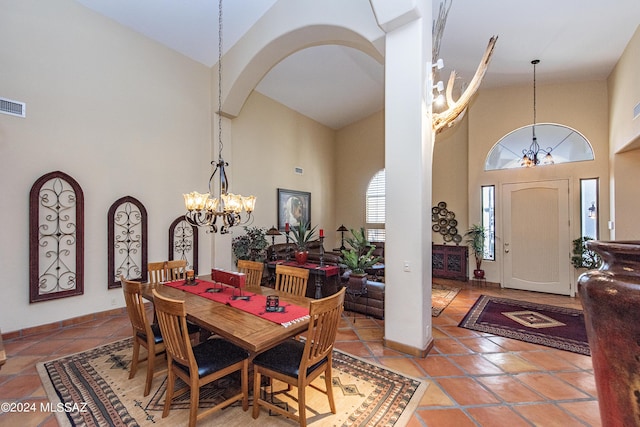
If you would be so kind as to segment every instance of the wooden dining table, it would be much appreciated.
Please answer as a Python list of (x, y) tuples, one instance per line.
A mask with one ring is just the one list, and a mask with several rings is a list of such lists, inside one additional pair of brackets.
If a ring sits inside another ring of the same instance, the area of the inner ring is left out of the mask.
[[(152, 288), (163, 296), (184, 301), (188, 320), (207, 330), (224, 338), (245, 349), (251, 353), (251, 358), (260, 353), (273, 347), (286, 340), (307, 331), (309, 322), (308, 318), (293, 323), (286, 327), (274, 322), (234, 307), (205, 298), (199, 295), (161, 284), (142, 284), (142, 296), (149, 300), (153, 301)], [(282, 303), (289, 303), (304, 307), (309, 307), (310, 298), (296, 296), (265, 287), (258, 289), (251, 289), (251, 293), (266, 295), (277, 295)], [(211, 275), (198, 277), (199, 280), (211, 281)]]

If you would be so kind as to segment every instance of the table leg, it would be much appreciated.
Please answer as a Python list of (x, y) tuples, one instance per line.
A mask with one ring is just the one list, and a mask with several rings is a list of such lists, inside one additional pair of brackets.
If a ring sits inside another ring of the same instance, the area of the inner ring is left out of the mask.
[(322, 286), (323, 282), (322, 277), (318, 274), (319, 275), (315, 275), (315, 299), (321, 299), (322, 297)]

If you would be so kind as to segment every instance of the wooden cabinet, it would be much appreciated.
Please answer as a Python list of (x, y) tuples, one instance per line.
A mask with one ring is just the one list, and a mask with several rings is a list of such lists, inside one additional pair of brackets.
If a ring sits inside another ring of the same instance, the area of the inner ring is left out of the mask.
[(442, 245), (432, 244), (432, 273), (433, 277), (468, 281), (467, 265), (468, 255), (468, 247), (455, 245)]

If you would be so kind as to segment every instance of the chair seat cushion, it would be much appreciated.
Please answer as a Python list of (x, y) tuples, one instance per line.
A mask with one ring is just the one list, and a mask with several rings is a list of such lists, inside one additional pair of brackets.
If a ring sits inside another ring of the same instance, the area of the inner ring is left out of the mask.
[[(202, 377), (218, 371), (243, 360), (249, 358), (249, 353), (245, 350), (235, 345), (230, 342), (220, 338), (214, 338), (206, 341), (194, 347), (193, 348), (193, 354), (198, 366), (198, 376)], [(175, 365), (187, 373), (189, 373), (189, 367), (176, 363)]]
[[(158, 324), (154, 323), (155, 324), (151, 324), (151, 329), (154, 335), (154, 344), (158, 344), (163, 342), (163, 338)], [(187, 327), (189, 335), (200, 332), (200, 327), (194, 324), (188, 322)], [(137, 335), (142, 339), (146, 341), (146, 334), (139, 332)]]
[[(253, 361), (254, 365), (258, 365), (291, 377), (297, 378), (299, 374), (299, 369), (304, 350), (305, 343), (294, 339), (290, 339), (275, 347), (256, 356)], [(328, 360), (325, 358), (307, 369), (307, 376)]]

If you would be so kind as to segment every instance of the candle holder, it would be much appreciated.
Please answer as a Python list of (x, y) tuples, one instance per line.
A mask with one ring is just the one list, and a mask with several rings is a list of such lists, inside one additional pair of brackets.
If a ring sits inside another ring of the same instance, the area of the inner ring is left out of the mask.
[(320, 252), (319, 256), (320, 264), (319, 262), (320, 267), (324, 267), (325, 266), (324, 259), (324, 248), (323, 244), (324, 238), (322, 235), (321, 237), (319, 237), (320, 242), (320, 246), (319, 248)]
[(288, 229), (286, 232), (286, 250), (285, 261), (289, 261), (290, 259), (290, 254), (289, 239), (290, 239), (289, 235), (290, 231)]

